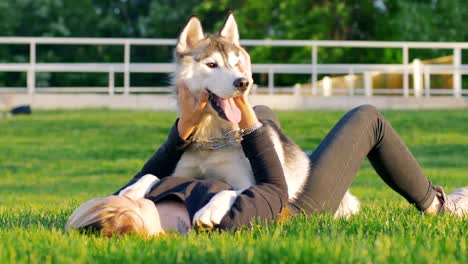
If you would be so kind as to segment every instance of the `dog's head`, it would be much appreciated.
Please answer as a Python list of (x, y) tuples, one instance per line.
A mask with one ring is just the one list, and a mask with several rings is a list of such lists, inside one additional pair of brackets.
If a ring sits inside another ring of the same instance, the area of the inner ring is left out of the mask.
[(216, 35), (205, 36), (200, 22), (197, 17), (192, 17), (183, 30), (179, 37), (176, 49), (176, 59), (178, 67), (175, 78), (177, 80), (184, 80), (191, 93), (197, 98), (203, 90), (207, 90), (209, 94), (209, 110), (217, 113), (219, 117), (237, 124), (240, 120), (240, 111), (235, 105), (232, 98), (239, 95), (250, 87), (252, 83), (252, 78), (239, 70), (239, 63), (243, 63), (246, 59), (239, 44), (239, 35), (237, 25), (233, 15), (229, 14), (221, 31)]

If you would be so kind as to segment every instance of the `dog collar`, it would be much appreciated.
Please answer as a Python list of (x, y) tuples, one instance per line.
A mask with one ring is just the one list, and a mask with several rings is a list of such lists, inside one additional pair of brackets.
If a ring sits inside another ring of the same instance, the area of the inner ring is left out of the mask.
[(191, 142), (191, 146), (197, 149), (202, 150), (215, 150), (219, 149), (240, 143), (242, 140), (241, 130), (234, 130), (227, 132), (223, 137), (207, 139), (198, 139), (194, 140)]
[(197, 149), (202, 150), (215, 150), (219, 149), (240, 143), (242, 141), (243, 137), (249, 134), (262, 127), (264, 125), (259, 122), (251, 127), (244, 129), (240, 129), (228, 131), (223, 137), (218, 138), (214, 138), (203, 140), (198, 139), (191, 141), (190, 145)]

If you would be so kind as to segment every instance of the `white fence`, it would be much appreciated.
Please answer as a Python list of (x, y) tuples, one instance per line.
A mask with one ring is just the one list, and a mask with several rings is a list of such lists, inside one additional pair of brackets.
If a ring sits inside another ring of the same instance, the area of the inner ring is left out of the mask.
[[(275, 74), (306, 74), (311, 76), (311, 83), (310, 88), (291, 87), (287, 89), (281, 89), (282, 93), (286, 92), (298, 94), (307, 93), (314, 95), (331, 96), (335, 90), (330, 79), (323, 78), (320, 88), (318, 75), (347, 75), (349, 83), (346, 93), (350, 95), (363, 95), (370, 97), (376, 94), (399, 94), (405, 97), (413, 96), (418, 97), (440, 94), (451, 95), (458, 97), (468, 94), (468, 90), (462, 89), (462, 76), (468, 74), (468, 64), (462, 64), (462, 49), (468, 49), (468, 43), (444, 42), (390, 42), (368, 41), (316, 41), (294, 40), (244, 40), (240, 42), (244, 46), (306, 47), (311, 47), (310, 64), (253, 64), (253, 72), (268, 74), (268, 87), (258, 87), (257, 91), (261, 91), (273, 94), (279, 90), (275, 88), (274, 78)], [(0, 93), (26, 93), (30, 94), (41, 93), (107, 93), (111, 95), (118, 92), (126, 95), (136, 92), (169, 92), (171, 87), (131, 87), (130, 82), (130, 73), (172, 73), (176, 66), (172, 63), (131, 63), (131, 47), (142, 46), (173, 46), (177, 43), (175, 39), (116, 39), (94, 38), (40, 38), (0, 37), (0, 46), (6, 44), (29, 45), (29, 63), (0, 63), (0, 72), (27, 72), (27, 87), (0, 87)], [(107, 46), (121, 46), (124, 50), (124, 55), (121, 63), (36, 63), (36, 49), (38, 45), (52, 45), (84, 45)], [(371, 48), (396, 48), (401, 49), (403, 61), (399, 64), (318, 64), (318, 48), (333, 48), (334, 47)], [(42, 72), (108, 73), (108, 86), (91, 88), (79, 87), (36, 87), (36, 74)], [(448, 49), (453, 50), (453, 64), (423, 65), (417, 61), (409, 63), (409, 49)], [(372, 77), (375, 72), (386, 73), (398, 73), (403, 75), (402, 89), (379, 89), (372, 86)], [(430, 78), (434, 74), (453, 74), (453, 87), (446, 87), (452, 89), (431, 89)], [(115, 73), (123, 73), (123, 87), (115, 87)], [(354, 77), (358, 74), (364, 76), (363, 87), (356, 87)], [(409, 75), (413, 75), (413, 89), (409, 84)]]

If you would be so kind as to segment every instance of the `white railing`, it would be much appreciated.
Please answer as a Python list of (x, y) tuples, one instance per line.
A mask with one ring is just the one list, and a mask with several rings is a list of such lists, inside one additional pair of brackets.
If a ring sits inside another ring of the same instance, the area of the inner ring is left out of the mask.
[[(314, 95), (330, 96), (335, 92), (344, 90), (350, 95), (362, 94), (366, 96), (372, 96), (376, 94), (399, 94), (405, 97), (412, 95), (418, 97), (423, 95), (428, 96), (439, 94), (446, 94), (458, 97), (468, 94), (467, 90), (462, 89), (462, 76), (468, 74), (468, 65), (462, 64), (461, 55), (463, 49), (468, 49), (468, 43), (446, 42), (391, 42), (369, 41), (316, 41), (294, 40), (244, 40), (240, 42), (244, 46), (306, 47), (311, 47), (310, 64), (253, 64), (253, 73), (261, 73), (268, 74), (268, 87), (258, 87), (257, 91), (263, 91), (272, 94), (279, 90), (275, 88), (274, 78), (275, 74), (306, 74), (311, 76), (311, 83), (310, 88), (301, 88), (297, 85), (288, 89), (281, 88), (281, 92), (300, 93), (307, 93)], [(32, 94), (39, 92), (59, 92), (88, 93), (105, 92), (111, 95), (117, 92), (127, 95), (133, 92), (171, 92), (171, 87), (130, 87), (130, 73), (172, 73), (176, 66), (172, 63), (131, 63), (131, 47), (142, 46), (173, 46), (177, 43), (175, 39), (117, 39), (95, 38), (42, 38), (0, 37), (0, 46), (6, 44), (29, 45), (29, 63), (0, 63), (0, 72), (27, 72), (27, 87), (6, 87), (0, 88), (0, 92), (7, 93), (25, 92)], [(77, 45), (122, 46), (124, 50), (123, 58), (121, 63), (36, 63), (36, 49), (38, 45), (52, 45)], [(396, 48), (401, 49), (403, 59), (401, 64), (318, 64), (318, 49), (327, 47), (380, 48)], [(36, 74), (41, 72), (91, 72), (108, 74), (108, 86), (91, 88), (77, 87), (36, 87)], [(409, 49), (453, 49), (453, 64), (425, 65), (418, 62), (409, 62)], [(372, 87), (372, 75), (378, 72), (402, 74), (403, 80), (401, 89), (381, 89)], [(448, 74), (453, 75), (453, 87), (445, 87), (450, 89), (431, 89), (430, 78), (432, 74)], [(349, 88), (341, 89), (332, 86), (332, 80), (325, 78), (319, 83), (318, 75), (347, 75), (349, 83)], [(123, 73), (123, 87), (115, 87), (115, 73)], [(359, 74), (364, 78), (363, 87), (355, 87), (354, 77)], [(413, 75), (413, 90), (409, 87), (409, 75)]]

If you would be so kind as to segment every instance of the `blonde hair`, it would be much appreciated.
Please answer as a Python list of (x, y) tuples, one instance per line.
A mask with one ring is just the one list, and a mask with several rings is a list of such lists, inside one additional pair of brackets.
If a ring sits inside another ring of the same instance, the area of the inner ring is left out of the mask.
[(65, 230), (68, 231), (76, 229), (82, 232), (99, 232), (107, 237), (123, 235), (129, 233), (140, 234), (142, 235), (146, 233), (143, 220), (138, 212), (116, 199), (117, 196), (109, 196), (109, 197), (93, 199), (81, 205), (73, 212), (65, 226)]

